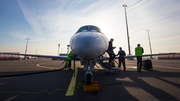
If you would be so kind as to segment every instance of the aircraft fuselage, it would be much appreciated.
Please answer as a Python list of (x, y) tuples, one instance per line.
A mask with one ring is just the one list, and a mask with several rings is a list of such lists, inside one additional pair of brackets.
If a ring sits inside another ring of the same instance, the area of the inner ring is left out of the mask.
[(90, 85), (93, 80), (93, 76), (92, 72), (94, 69), (95, 64), (96, 66), (97, 61), (96, 61), (98, 57), (104, 54), (108, 48), (108, 40), (107, 38), (101, 31), (98, 27), (90, 25), (86, 26), (84, 26), (79, 29), (72, 37), (70, 41), (70, 46), (73, 53), (82, 59), (81, 63), (84, 65), (84, 70), (86, 71), (85, 76), (85, 81), (87, 85)]
[[(91, 60), (95, 59), (99, 56), (104, 54), (108, 47), (108, 40), (106, 36), (101, 32), (99, 31), (98, 33), (98, 30), (94, 30), (94, 29), (88, 26), (87, 27), (87, 29), (81, 30), (72, 36), (70, 41), (70, 45), (71, 49), (75, 55), (76, 55), (81, 58), (85, 60)], [(80, 29), (84, 27), (85, 27), (87, 26), (84, 26), (80, 28)], [(95, 27), (94, 25), (93, 27)]]

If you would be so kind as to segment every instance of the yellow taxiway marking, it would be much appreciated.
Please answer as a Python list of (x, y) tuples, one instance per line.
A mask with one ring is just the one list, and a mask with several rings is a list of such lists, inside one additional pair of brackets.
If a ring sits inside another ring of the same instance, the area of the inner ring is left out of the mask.
[(180, 68), (174, 67), (170, 67), (162, 66), (154, 65), (152, 66), (164, 68), (175, 69), (180, 69)]
[(37, 64), (38, 67), (46, 68), (50, 68), (45, 66), (40, 66), (40, 64)]
[[(73, 96), (75, 88), (76, 80), (78, 70), (76, 68), (75, 70), (75, 74), (73, 72), (72, 78), (67, 91), (65, 96)], [(75, 77), (73, 76), (75, 75)]]
[(38, 67), (51, 69), (62, 69), (57, 67), (53, 67), (41, 66), (41, 65), (46, 63), (41, 63), (37, 64)]

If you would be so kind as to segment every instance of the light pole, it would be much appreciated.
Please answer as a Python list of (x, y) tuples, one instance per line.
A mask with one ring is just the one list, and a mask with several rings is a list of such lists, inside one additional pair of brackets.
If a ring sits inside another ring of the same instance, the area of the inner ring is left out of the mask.
[(58, 44), (58, 55), (59, 57), (59, 52), (60, 44)]
[(67, 53), (69, 53), (69, 49), (70, 45), (67, 45)]
[[(151, 30), (147, 29), (146, 31), (148, 32), (148, 36), (150, 49), (151, 54), (152, 54), (151, 44), (150, 40), (149, 31)], [(152, 59), (153, 59), (152, 56), (149, 57)]]
[(61, 50), (61, 54), (63, 50), (63, 49), (62, 47)]
[[(24, 39), (27, 40), (25, 52), (25, 55), (27, 53), (28, 41), (28, 40), (32, 40), (29, 38)], [(26, 59), (26, 56), (24, 56), (24, 59)]]
[(127, 32), (127, 37), (128, 43), (129, 55), (131, 55), (130, 46), (129, 36), (128, 25), (127, 18), (126, 9), (127, 5), (123, 5), (122, 7), (124, 7), (125, 13), (126, 24)]

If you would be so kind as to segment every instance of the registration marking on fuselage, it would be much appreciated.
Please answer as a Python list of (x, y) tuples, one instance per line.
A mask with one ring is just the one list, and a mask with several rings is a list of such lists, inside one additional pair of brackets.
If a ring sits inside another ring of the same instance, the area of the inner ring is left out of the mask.
[(75, 75), (73, 72), (72, 78), (67, 91), (65, 96), (73, 96), (74, 94), (75, 87), (77, 75), (78, 70), (76, 68), (75, 70)]

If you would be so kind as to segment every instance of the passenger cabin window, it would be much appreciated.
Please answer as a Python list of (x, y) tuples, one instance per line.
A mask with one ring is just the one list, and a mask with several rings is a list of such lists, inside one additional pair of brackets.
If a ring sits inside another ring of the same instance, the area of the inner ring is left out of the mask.
[(102, 33), (100, 29), (98, 27), (92, 26), (83, 26), (85, 27), (81, 27), (76, 33), (87, 31), (91, 31), (98, 32)]

